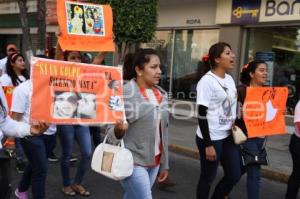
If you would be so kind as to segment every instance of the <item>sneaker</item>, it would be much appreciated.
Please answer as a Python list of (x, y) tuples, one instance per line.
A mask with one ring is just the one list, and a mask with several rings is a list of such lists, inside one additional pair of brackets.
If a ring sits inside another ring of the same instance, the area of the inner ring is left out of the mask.
[(51, 162), (58, 162), (59, 160), (59, 158), (53, 153), (51, 153), (48, 157), (48, 161)]
[(25, 192), (19, 192), (18, 187), (15, 191), (15, 196), (20, 199), (29, 199), (27, 191)]
[(78, 161), (78, 158), (72, 154), (70, 160), (70, 162), (74, 163)]
[(22, 162), (21, 163), (17, 163), (16, 165), (16, 169), (19, 174), (23, 174), (25, 170), (26, 166), (26, 163)]

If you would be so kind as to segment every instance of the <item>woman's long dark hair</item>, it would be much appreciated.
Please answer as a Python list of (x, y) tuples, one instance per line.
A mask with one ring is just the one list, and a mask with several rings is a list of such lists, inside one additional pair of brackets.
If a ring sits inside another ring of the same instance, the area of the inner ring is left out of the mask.
[(123, 80), (130, 80), (135, 77), (135, 69), (133, 65), (134, 54), (133, 53), (129, 53), (125, 56), (124, 60), (123, 71)]
[[(19, 85), (22, 81), (21, 81), (16, 73), (13, 68), (12, 63), (15, 63), (18, 58), (21, 57), (22, 57), (25, 62), (24, 56), (22, 54), (18, 53), (12, 53), (8, 58), (6, 66), (6, 70), (9, 77), (11, 78), (13, 86), (15, 86)], [(25, 69), (21, 71), (22, 76), (24, 76), (27, 81), (29, 78), (29, 74), (26, 68)]]
[(240, 78), (241, 83), (245, 85), (249, 85), (251, 80), (250, 72), (251, 73), (255, 73), (256, 68), (257, 70), (258, 65), (262, 64), (266, 64), (267, 65), (265, 61), (259, 60), (254, 60), (256, 61), (252, 61), (247, 64), (243, 69), (241, 73)]
[(151, 56), (155, 55), (156, 56), (160, 58), (159, 54), (154, 49), (148, 48), (144, 48), (146, 49), (139, 49), (135, 54), (133, 60), (133, 77), (137, 77), (137, 74), (135, 70), (135, 67), (139, 67), (138, 68), (143, 70), (146, 64), (150, 62)]

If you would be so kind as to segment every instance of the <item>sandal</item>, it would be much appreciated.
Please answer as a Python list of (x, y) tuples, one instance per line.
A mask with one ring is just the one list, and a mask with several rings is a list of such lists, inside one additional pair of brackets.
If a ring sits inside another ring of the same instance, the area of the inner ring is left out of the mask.
[(62, 188), (62, 193), (63, 191), (64, 195), (69, 196), (75, 196), (76, 194), (74, 190), (73, 190), (71, 186), (67, 186)]
[(74, 191), (80, 195), (83, 196), (87, 197), (91, 195), (89, 191), (87, 191), (82, 185), (76, 184), (74, 184), (71, 186)]

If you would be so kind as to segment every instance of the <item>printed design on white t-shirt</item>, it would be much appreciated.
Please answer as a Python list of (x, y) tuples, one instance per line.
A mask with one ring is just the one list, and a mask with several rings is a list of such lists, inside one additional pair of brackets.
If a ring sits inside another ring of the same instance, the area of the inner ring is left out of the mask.
[[(214, 77), (216, 81), (217, 81), (219, 85), (225, 93), (226, 94), (226, 98), (223, 101), (221, 105), (223, 114), (219, 114), (219, 124), (222, 125), (226, 125), (232, 123), (234, 120), (232, 116), (233, 116), (232, 111), (232, 109), (235, 103), (234, 100), (235, 100), (237, 96), (234, 96), (235, 99), (233, 100), (228, 90), (229, 90), (225, 84), (223, 86), (219, 81), (219, 80)], [(212, 74), (211, 76), (213, 77)]]

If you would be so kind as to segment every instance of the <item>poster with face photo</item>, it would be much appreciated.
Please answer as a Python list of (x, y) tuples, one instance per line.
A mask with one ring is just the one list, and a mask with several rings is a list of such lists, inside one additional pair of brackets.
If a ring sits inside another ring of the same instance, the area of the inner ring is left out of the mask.
[(106, 5), (95, 4), (87, 3), (83, 3), (72, 1), (60, 0), (62, 1), (57, 1), (57, 11), (58, 21), (61, 33), (59, 36), (59, 42), (63, 50), (91, 51), (114, 51), (113, 33), (112, 29), (113, 25), (112, 10), (110, 6)]
[(122, 70), (118, 67), (112, 67), (60, 61), (37, 58), (32, 58), (31, 79), (33, 87), (31, 106), (31, 112), (30, 117), (32, 121), (41, 121), (49, 123), (60, 124), (107, 124), (114, 123), (120, 119), (124, 119), (124, 110), (122, 74)]

